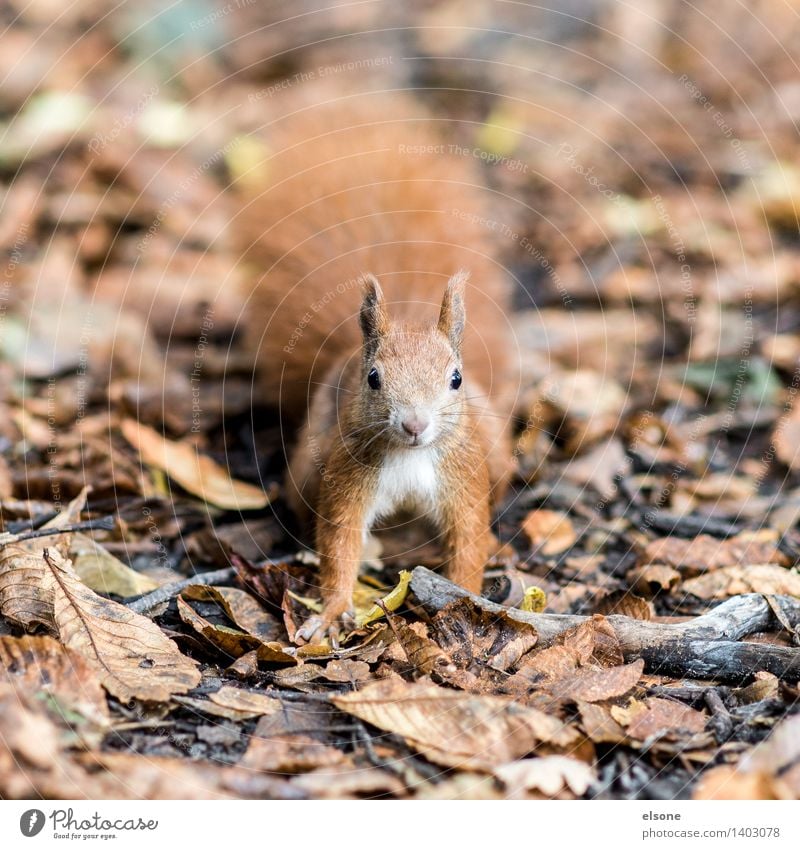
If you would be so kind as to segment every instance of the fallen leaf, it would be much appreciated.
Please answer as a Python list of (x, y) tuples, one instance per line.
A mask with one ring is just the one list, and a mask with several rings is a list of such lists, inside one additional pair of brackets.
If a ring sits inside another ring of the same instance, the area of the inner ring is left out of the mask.
[(8, 793), (8, 783), (17, 770), (24, 771), (26, 766), (47, 770), (57, 758), (61, 746), (57, 727), (45, 714), (43, 709), (34, 705), (12, 685), (0, 681), (0, 795), (4, 798), (14, 797), (15, 793)]
[(385, 731), (401, 735), (415, 749), (436, 763), (463, 769), (489, 770), (530, 753), (542, 743), (555, 748), (569, 749), (579, 741), (579, 734), (555, 717), (538, 710), (516, 704), (513, 700), (502, 697), (476, 695), (450, 690), (428, 683), (407, 683), (398, 679), (389, 679), (368, 686), (355, 693), (332, 697), (331, 701), (341, 710), (357, 717)]
[(280, 699), (259, 692), (228, 686), (223, 686), (217, 691), (208, 695), (209, 700), (215, 704), (220, 706), (252, 715), (266, 715), (274, 713), (282, 709), (282, 703)]
[(251, 770), (288, 774), (295, 774), (307, 772), (320, 768), (329, 768), (345, 761), (345, 755), (338, 749), (321, 743), (306, 735), (287, 735), (265, 739), (256, 736), (252, 737), (245, 753), (240, 762), (241, 767)]
[(751, 592), (770, 594), (782, 594), (800, 597), (800, 573), (774, 564), (761, 564), (759, 565), (740, 565), (724, 567), (712, 572), (684, 581), (681, 588), (686, 592), (702, 599), (710, 599), (725, 598)]
[(180, 594), (185, 599), (204, 601), (213, 601), (218, 603), (228, 617), (242, 630), (263, 642), (276, 641), (285, 636), (285, 632), (280, 622), (260, 605), (254, 597), (245, 591), (230, 587), (197, 585), (188, 588)]
[(512, 619), (506, 614), (486, 611), (466, 597), (450, 603), (437, 613), (431, 623), (431, 634), (433, 639), (459, 668), (469, 668), (474, 665), (485, 666), (500, 671), (504, 671), (518, 662), (520, 658), (536, 644), (538, 634), (533, 626)]
[(632, 590), (644, 596), (654, 596), (661, 592), (667, 592), (679, 584), (681, 580), (680, 572), (669, 566), (660, 564), (652, 564), (629, 570), (626, 575)]
[(738, 800), (742, 801), (763, 800), (776, 800), (787, 797), (782, 792), (773, 776), (767, 774), (743, 772), (731, 765), (724, 765), (712, 769), (702, 774), (692, 793), (692, 800)]
[(523, 791), (535, 790), (552, 798), (567, 788), (576, 797), (583, 796), (596, 778), (593, 768), (584, 762), (561, 755), (550, 755), (544, 757), (524, 759), (495, 768), (494, 774), (506, 786), (511, 796), (524, 796)]
[(533, 546), (537, 548), (543, 555), (556, 555), (566, 550), (575, 543), (577, 536), (570, 519), (566, 514), (555, 511), (539, 509), (531, 511), (522, 521), (522, 528)]
[(46, 636), (24, 636), (19, 638), (11, 637), (0, 637), (0, 678), (28, 692), (45, 694), (55, 701), (57, 711), (64, 715), (77, 714), (100, 726), (108, 725), (109, 713), (105, 694), (93, 670), (83, 656), (62, 645), (53, 638)]
[(348, 762), (330, 767), (326, 767), (303, 774), (292, 780), (292, 786), (302, 790), (315, 799), (374, 798), (385, 798), (389, 796), (403, 797), (407, 794), (406, 787), (399, 777), (383, 769), (356, 767)]
[(69, 547), (69, 555), (73, 562), (75, 572), (85, 585), (97, 592), (127, 598), (144, 594), (157, 588), (158, 584), (149, 577), (130, 568), (115, 557), (90, 537), (81, 533), (70, 534)]
[(674, 735), (698, 733), (704, 731), (708, 716), (682, 703), (668, 699), (658, 698), (649, 698), (642, 702), (632, 699), (627, 707), (611, 706), (611, 715), (619, 724), (625, 727), (628, 737), (640, 741), (644, 741), (653, 736), (667, 734)]
[(566, 698), (588, 702), (596, 702), (621, 697), (630, 691), (639, 681), (644, 669), (644, 661), (640, 659), (627, 665), (600, 669), (582, 668), (569, 677), (547, 684), (547, 689), (557, 698)]
[(778, 534), (772, 529), (763, 529), (756, 532), (740, 534), (724, 541), (707, 535), (700, 535), (691, 539), (668, 537), (650, 542), (644, 552), (644, 563), (663, 563), (678, 571), (685, 577), (690, 577), (730, 566), (745, 566), (772, 563), (788, 565), (790, 560), (778, 549)]
[(625, 590), (618, 590), (602, 597), (595, 605), (594, 612), (605, 616), (614, 615), (620, 615), (639, 620), (648, 621), (653, 617), (653, 604)]
[(184, 693), (198, 684), (201, 678), (195, 662), (181, 654), (176, 645), (163, 634), (160, 628), (147, 618), (132, 612), (121, 604), (102, 598), (80, 582), (69, 560), (65, 560), (55, 549), (45, 551), (46, 578), (54, 598), (54, 620), (62, 643), (83, 656), (98, 676), (105, 689), (123, 702), (136, 698), (147, 701), (163, 701), (176, 693)]
[(121, 433), (139, 453), (144, 463), (161, 470), (185, 489), (208, 503), (226, 510), (252, 510), (264, 508), (270, 502), (267, 494), (258, 487), (231, 478), (227, 470), (208, 457), (201, 454), (192, 443), (178, 443), (166, 439), (154, 430), (131, 419), (125, 419), (121, 425)]
[(368, 664), (362, 661), (358, 661), (346, 659), (335, 659), (328, 662), (322, 672), (322, 676), (329, 681), (339, 683), (347, 683), (352, 684), (356, 682), (366, 680), (370, 674), (370, 668)]
[[(400, 572), (398, 584), (385, 596), (381, 600), (385, 608), (391, 612), (397, 610), (403, 603), (408, 593), (411, 577), (411, 571), (403, 570)], [(384, 608), (375, 603), (370, 609), (363, 614), (357, 616), (356, 621), (356, 626), (360, 628), (377, 620), (384, 615)]]
[[(39, 626), (54, 634), (56, 630), (53, 614), (53, 593), (46, 580), (46, 572), (43, 554), (46, 549), (58, 549), (66, 555), (67, 540), (65, 535), (55, 535), (27, 540), (10, 542), (4, 545), (0, 554), (0, 613), (11, 622), (29, 630)], [(84, 489), (62, 512), (42, 526), (49, 529), (67, 526), (77, 521), (85, 504), (88, 488)]]
[(612, 717), (609, 707), (577, 700), (578, 708), (583, 729), (587, 737), (594, 743), (610, 743), (615, 744), (623, 742), (626, 738), (624, 728)]

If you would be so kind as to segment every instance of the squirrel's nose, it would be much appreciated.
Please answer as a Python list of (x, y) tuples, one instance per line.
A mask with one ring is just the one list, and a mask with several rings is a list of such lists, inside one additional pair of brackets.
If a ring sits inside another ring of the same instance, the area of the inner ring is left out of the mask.
[(421, 436), (428, 427), (430, 423), (430, 418), (419, 413), (415, 413), (406, 417), (402, 421), (402, 427), (405, 432), (411, 436), (416, 437)]

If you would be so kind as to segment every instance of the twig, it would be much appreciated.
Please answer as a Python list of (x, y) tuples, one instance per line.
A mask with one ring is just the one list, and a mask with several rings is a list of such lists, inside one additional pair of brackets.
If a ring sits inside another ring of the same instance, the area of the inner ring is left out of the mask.
[(30, 540), (50, 536), (94, 530), (113, 530), (115, 520), (113, 516), (107, 516), (100, 518), (88, 520), (60, 527), (42, 528), (19, 534), (5, 533), (0, 535), (0, 544)]
[(170, 600), (185, 588), (196, 585), (210, 585), (221, 584), (235, 577), (235, 569), (229, 567), (223, 569), (195, 575), (184, 580), (164, 585), (149, 593), (126, 603), (127, 607), (135, 613), (147, 613), (157, 605)]
[[(781, 646), (735, 642), (754, 633), (776, 628), (776, 616), (762, 594), (752, 593), (729, 599), (702, 616), (677, 624), (642, 621), (619, 615), (607, 616), (615, 632), (624, 656), (629, 660), (643, 658), (649, 671), (681, 677), (715, 679), (741, 683), (749, 680), (756, 671), (766, 670), (787, 681), (800, 681), (800, 650)], [(538, 632), (540, 645), (549, 645), (563, 632), (588, 620), (587, 616), (527, 613), (513, 608), (507, 608), (470, 593), (424, 567), (417, 567), (412, 574), (411, 588), (424, 607), (431, 612), (440, 610), (452, 601), (466, 597), (485, 610), (505, 614), (514, 620), (532, 625)], [(800, 601), (786, 596), (775, 595), (772, 599), (792, 628), (800, 624)]]

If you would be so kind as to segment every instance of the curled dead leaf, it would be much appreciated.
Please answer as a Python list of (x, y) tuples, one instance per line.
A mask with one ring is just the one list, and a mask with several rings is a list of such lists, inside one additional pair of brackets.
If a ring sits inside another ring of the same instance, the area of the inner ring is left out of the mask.
[(200, 454), (194, 444), (174, 442), (166, 439), (154, 430), (131, 419), (127, 419), (121, 423), (121, 432), (126, 439), (139, 453), (143, 462), (163, 471), (183, 488), (210, 504), (226, 510), (252, 510), (264, 508), (269, 502), (269, 496), (258, 487), (245, 482), (232, 479), (227, 470), (208, 457)]

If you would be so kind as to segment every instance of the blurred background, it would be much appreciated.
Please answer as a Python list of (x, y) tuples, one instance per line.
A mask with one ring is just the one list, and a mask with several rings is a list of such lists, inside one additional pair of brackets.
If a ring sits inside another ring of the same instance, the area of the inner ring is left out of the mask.
[(800, 418), (793, 405), (798, 383), (800, 280), (798, 122), (800, 115), (800, 16), (792, 0), (720, 4), (677, 0), (526, 2), (263, 2), (252, 0), (113, 3), (4, 0), (0, 70), (0, 247), (4, 255), (0, 300), (0, 497), (53, 501), (55, 476), (63, 499), (92, 482), (96, 504), (153, 494), (114, 423), (131, 415), (226, 462), (234, 475), (253, 482), (278, 476), (280, 448), (277, 427), (267, 418), (251, 417), (252, 371), (237, 332), (241, 287), (253, 270), (240, 260), (236, 239), (241, 194), (269, 179), (270, 125), (293, 98), (320, 81), (343, 92), (410, 88), (432, 113), (447, 120), (447, 136), (477, 159), (498, 203), (493, 228), (517, 287), (517, 330), (525, 348), (524, 429), (518, 449), (529, 506), (546, 490), (552, 504), (612, 516), (628, 506), (793, 528), (800, 508), (796, 449)]

